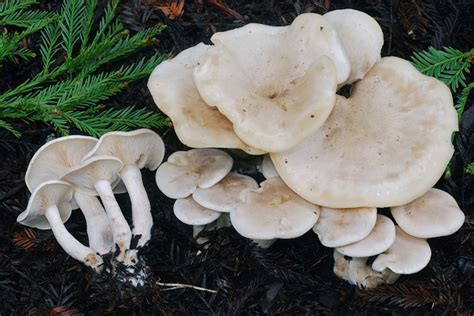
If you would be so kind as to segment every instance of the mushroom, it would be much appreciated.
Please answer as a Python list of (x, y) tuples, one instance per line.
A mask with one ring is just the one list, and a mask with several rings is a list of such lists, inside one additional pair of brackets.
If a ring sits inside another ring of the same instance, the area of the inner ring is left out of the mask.
[(318, 236), (321, 242), (324, 246), (333, 248), (342, 246), (357, 242), (367, 237), (373, 229), (376, 223), (377, 216), (377, 212), (376, 208), (333, 209), (325, 207), (321, 207), (319, 219), (314, 226), (313, 230)]
[(74, 188), (71, 185), (63, 181), (51, 180), (42, 183), (36, 187), (31, 196), (26, 210), (18, 216), (17, 221), (24, 225), (41, 229), (47, 229), (51, 228), (56, 239), (61, 246), (70, 256), (95, 270), (96, 272), (100, 272), (102, 268), (101, 266), (103, 262), (102, 258), (92, 249), (83, 245), (68, 231), (64, 225), (71, 213), (71, 208), (70, 201), (72, 200)]
[(398, 279), (399, 275), (387, 269), (382, 272), (377, 272), (368, 266), (367, 263), (368, 257), (351, 258), (347, 258), (336, 249), (335, 248), (334, 253), (335, 266), (334, 264), (334, 271), (335, 275), (345, 280), (351, 284), (356, 285), (361, 288), (366, 288), (368, 289), (376, 287), (383, 284), (393, 284)]
[[(194, 201), (192, 197), (188, 197), (183, 199), (177, 199), (173, 207), (174, 214), (180, 221), (188, 225), (193, 225), (193, 236), (194, 238), (206, 227), (204, 226), (214, 222), (220, 217), (221, 213), (209, 209), (202, 206)], [(198, 243), (203, 243), (203, 240), (199, 241), (198, 239)]]
[(431, 250), (426, 240), (414, 237), (409, 235), (398, 226), (396, 226), (396, 238), (394, 244), (386, 251), (378, 256), (372, 264), (372, 268), (376, 271), (382, 272), (387, 268), (398, 274), (410, 274), (415, 273), (423, 269), (428, 264), (431, 257)]
[(252, 178), (248, 176), (239, 174), (235, 172), (231, 172), (216, 184), (209, 188), (205, 189), (201, 188), (197, 188), (192, 195), (195, 202), (206, 208), (214, 211), (228, 213), (232, 211), (240, 201), (240, 193), (245, 189), (258, 189), (258, 183)]
[(319, 207), (304, 200), (293, 192), (282, 182), (280, 178), (276, 177), (262, 181), (260, 189), (246, 189), (242, 191), (240, 195), (241, 203), (237, 204), (230, 214), (232, 224), (239, 234), (247, 238), (253, 239), (257, 241), (262, 240), (285, 239), (295, 238), (302, 235), (312, 228), (318, 219), (319, 215)]
[(197, 148), (215, 147), (228, 148), (239, 148), (250, 154), (261, 154), (262, 152), (245, 144), (235, 133), (229, 120), (214, 107), (208, 106), (199, 94), (193, 80), (192, 73), (200, 58), (210, 46), (200, 43), (183, 51), (171, 60), (165, 61), (159, 64), (152, 73), (148, 81), (148, 87), (158, 108), (172, 119), (173, 126), (180, 141), (187, 146)]
[(337, 248), (337, 251), (344, 255), (354, 257), (368, 257), (377, 255), (385, 251), (393, 245), (396, 236), (394, 223), (387, 217), (382, 215), (377, 215), (377, 219), (374, 227), (368, 236), (357, 242)]
[(453, 153), (451, 138), (452, 133), (457, 130), (457, 114), (453, 106), (452, 95), (447, 86), (439, 80), (421, 74), (407, 61), (394, 57), (385, 57), (370, 70), (363, 79), (355, 83), (350, 98), (338, 97), (333, 111), (323, 126), (304, 141), (289, 151), (278, 153), (271, 153), (272, 160), (279, 174), (287, 185), (298, 194), (312, 203), (335, 208), (374, 207), (388, 207), (406, 204), (427, 192), (437, 181), (443, 173)]
[[(79, 164), (82, 157), (94, 147), (97, 142), (96, 138), (85, 136), (76, 135), (58, 138), (43, 145), (35, 154), (30, 161), (25, 177), (25, 181), (30, 192), (33, 192), (40, 184), (50, 180), (58, 180), (73, 167)], [(73, 199), (71, 202), (74, 208), (80, 207), (86, 221), (89, 246), (100, 254), (104, 254), (110, 251), (113, 245), (112, 234), (109, 221), (104, 209), (96, 197), (84, 194), (75, 190)]]
[(274, 177), (278, 177), (279, 176), (273, 164), (269, 155), (267, 154), (266, 156), (265, 154), (261, 163), (258, 167), (259, 171), (263, 174), (263, 176), (267, 179)]
[(194, 80), (200, 95), (207, 104), (215, 107), (232, 122), (234, 131), (248, 145), (269, 152), (277, 152), (287, 150), (299, 143), (319, 128), (329, 115), (334, 105), (336, 86), (346, 80), (350, 71), (350, 64), (336, 33), (327, 20), (318, 14), (309, 13), (299, 15), (289, 27), (278, 27), (255, 24), (251, 24), (229, 31), (216, 33), (210, 38), (214, 45), (207, 50), (194, 70)]
[(447, 193), (438, 189), (430, 189), (427, 193), (415, 200), (405, 205), (395, 207), (391, 208), (392, 215), (399, 226), (407, 233), (415, 237), (422, 238), (431, 238), (445, 236), (455, 233), (463, 225), (465, 217), (463, 212), (460, 209), (455, 199)]
[(323, 15), (323, 16), (331, 25), (335, 30), (344, 48), (350, 62), (350, 73), (348, 79), (342, 84), (349, 84), (364, 77), (367, 72), (371, 69), (373, 65), (381, 59), (381, 51), (384, 41), (383, 31), (375, 19), (363, 12), (351, 9), (344, 9), (331, 11)]
[(216, 149), (192, 149), (188, 151), (178, 151), (169, 156), (168, 161), (162, 164), (158, 169), (156, 173), (156, 183), (160, 190), (167, 196), (174, 199), (185, 198), (192, 194), (198, 188), (210, 188), (224, 178), (230, 172), (233, 162), (232, 158), (226, 152)]
[(144, 187), (140, 169), (145, 168), (152, 170), (157, 169), (163, 159), (165, 150), (164, 144), (160, 136), (154, 132), (148, 129), (139, 129), (131, 132), (111, 132), (104, 134), (96, 145), (84, 158), (84, 160), (94, 156), (104, 155), (108, 155), (116, 157), (123, 163), (123, 168), (120, 172), (120, 176), (129, 194), (132, 206), (133, 236), (139, 236), (137, 243), (138, 247), (145, 245), (151, 238), (151, 229), (153, 225), (153, 218), (151, 212), (151, 207), (147, 193)]
[(72, 183), (76, 188), (77, 191), (90, 195), (99, 195), (104, 206), (110, 222), (112, 230), (114, 243), (120, 250), (116, 260), (124, 262), (127, 257), (127, 251), (130, 246), (132, 235), (129, 225), (124, 217), (112, 191), (111, 182), (115, 181), (119, 176), (119, 171), (123, 168), (123, 164), (121, 160), (112, 156), (95, 156), (70, 169), (70, 171), (63, 176), (62, 180)]

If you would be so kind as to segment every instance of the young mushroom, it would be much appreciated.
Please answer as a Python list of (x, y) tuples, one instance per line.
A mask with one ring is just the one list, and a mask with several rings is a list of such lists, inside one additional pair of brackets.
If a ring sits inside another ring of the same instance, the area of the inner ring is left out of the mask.
[(386, 251), (378, 256), (372, 264), (372, 268), (376, 271), (381, 272), (388, 268), (392, 271), (398, 274), (412, 274), (420, 271), (429, 263), (431, 256), (431, 250), (429, 245), (425, 239), (422, 239), (411, 236), (405, 232), (398, 226), (396, 226), (396, 238), (394, 244)]
[(334, 105), (337, 83), (342, 83), (347, 79), (350, 69), (349, 61), (335, 31), (327, 20), (318, 14), (308, 13), (299, 15), (290, 26), (280, 27), (252, 24), (228, 31), (215, 33), (210, 39), (215, 45), (210, 47), (200, 60), (194, 71), (194, 81), (201, 97), (209, 105), (215, 107), (232, 122), (235, 133), (247, 144), (267, 152), (277, 152), (287, 150), (299, 143), (319, 128), (329, 115)]
[(210, 188), (224, 178), (231, 170), (233, 163), (232, 159), (226, 152), (216, 149), (192, 149), (188, 151), (178, 151), (169, 156), (168, 161), (163, 163), (158, 169), (156, 173), (156, 182), (159, 189), (167, 196), (174, 199), (185, 198), (192, 194), (198, 188)]
[(120, 177), (124, 184), (129, 194), (132, 206), (133, 236), (139, 236), (137, 246), (140, 247), (146, 244), (151, 238), (151, 229), (153, 225), (153, 218), (151, 212), (151, 207), (147, 193), (144, 187), (140, 169), (145, 168), (152, 170), (157, 169), (163, 159), (165, 150), (164, 144), (160, 136), (154, 132), (148, 129), (141, 129), (129, 132), (111, 132), (104, 134), (96, 145), (84, 158), (84, 160), (94, 156), (104, 155), (108, 155), (116, 157), (123, 163), (123, 167), (120, 171)]
[[(43, 145), (35, 154), (30, 161), (25, 177), (25, 182), (31, 193), (42, 183), (52, 180), (58, 180), (73, 167), (79, 164), (84, 155), (92, 149), (97, 144), (97, 139), (87, 136), (74, 135), (58, 138)], [(86, 221), (89, 246), (100, 254), (108, 253), (113, 247), (112, 233), (109, 221), (104, 209), (97, 197), (81, 193), (75, 189), (72, 204), (76, 204), (81, 209)]]
[(279, 177), (278, 173), (275, 168), (271, 159), (269, 154), (265, 155), (264, 156), (261, 163), (258, 167), (259, 171), (263, 174), (263, 176), (267, 179), (275, 177)]
[(320, 211), (318, 206), (310, 203), (301, 198), (292, 191), (282, 182), (280, 178), (276, 177), (263, 181), (259, 189), (246, 189), (242, 191), (240, 197), (241, 201), (230, 214), (232, 224), (239, 234), (245, 237), (259, 241), (260, 240), (287, 239), (299, 237), (312, 228), (318, 219)]
[(373, 229), (376, 223), (377, 217), (377, 208), (336, 209), (321, 207), (319, 219), (314, 226), (313, 230), (318, 236), (321, 242), (324, 246), (334, 248), (350, 244), (361, 240), (367, 237)]
[(415, 237), (422, 238), (432, 238), (450, 235), (460, 229), (464, 222), (465, 217), (463, 212), (460, 209), (455, 199), (447, 193), (438, 189), (430, 189), (427, 193), (415, 200), (405, 205), (390, 208), (392, 215), (399, 226), (407, 233)]
[(75, 259), (82, 262), (93, 269), (97, 272), (101, 272), (102, 258), (92, 249), (85, 246), (76, 239), (66, 228), (63, 222), (65, 222), (71, 213), (71, 207), (70, 202), (73, 197), (73, 187), (64, 181), (52, 180), (44, 182), (36, 187), (31, 196), (26, 210), (18, 216), (17, 221), (24, 225), (41, 229), (52, 229), (54, 236), (65, 252)]
[(451, 134), (458, 129), (457, 115), (449, 88), (439, 80), (421, 74), (407, 61), (394, 57), (385, 57), (370, 70), (363, 79), (355, 83), (350, 98), (338, 97), (333, 111), (323, 126), (300, 144), (285, 152), (271, 154), (272, 160), (279, 174), (287, 185), (298, 194), (312, 203), (335, 208), (374, 207), (388, 207), (406, 204), (427, 192), (440, 178), (453, 153)]
[(160, 63), (151, 74), (148, 83), (148, 87), (158, 108), (172, 120), (175, 132), (182, 143), (192, 148), (207, 148), (211, 147), (228, 148), (239, 148), (250, 154), (261, 154), (262, 152), (245, 144), (235, 133), (229, 120), (214, 107), (208, 106), (199, 94), (193, 80), (193, 71), (202, 55), (206, 52), (209, 46), (202, 43), (186, 49), (170, 60)]
[(70, 171), (61, 178), (63, 180), (73, 184), (77, 190), (85, 194), (92, 195), (99, 195), (107, 213), (112, 229), (114, 243), (119, 249), (117, 260), (121, 262), (125, 262), (127, 258), (127, 251), (129, 250), (132, 236), (130, 228), (114, 196), (111, 185), (119, 176), (119, 172), (123, 168), (123, 164), (121, 160), (112, 156), (95, 156), (70, 169)]

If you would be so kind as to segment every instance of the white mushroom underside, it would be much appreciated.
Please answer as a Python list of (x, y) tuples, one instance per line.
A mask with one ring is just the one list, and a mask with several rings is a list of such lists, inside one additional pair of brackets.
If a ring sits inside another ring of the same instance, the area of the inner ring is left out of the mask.
[(313, 203), (336, 208), (346, 208), (367, 206), (384, 207), (405, 204), (423, 194), (433, 186), (443, 173), (453, 153), (451, 138), (452, 133), (457, 130), (457, 115), (452, 103), (452, 97), (448, 88), (441, 82), (433, 78), (421, 75), (408, 61), (393, 57), (387, 57), (373, 67), (363, 80), (356, 83), (350, 98), (338, 97), (335, 108), (323, 126), (295, 148), (281, 153), (272, 153), (271, 157), (278, 172), (287, 185), (304, 198)]

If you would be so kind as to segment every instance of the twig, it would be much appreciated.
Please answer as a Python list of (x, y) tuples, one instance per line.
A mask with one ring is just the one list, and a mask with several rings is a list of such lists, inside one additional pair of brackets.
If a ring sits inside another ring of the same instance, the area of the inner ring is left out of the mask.
[(168, 291), (177, 289), (190, 288), (195, 290), (207, 292), (216, 294), (217, 292), (218, 291), (205, 288), (195, 286), (186, 284), (176, 283), (166, 283), (156, 282), (156, 284), (160, 286), (168, 287), (170, 288), (164, 289), (162, 290), (164, 291)]

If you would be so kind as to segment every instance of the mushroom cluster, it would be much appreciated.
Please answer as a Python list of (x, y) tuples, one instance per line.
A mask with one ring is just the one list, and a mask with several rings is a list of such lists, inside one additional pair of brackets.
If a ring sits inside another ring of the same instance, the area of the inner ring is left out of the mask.
[[(256, 24), (214, 34), (211, 38), (212, 45), (199, 44), (185, 50), (172, 59), (157, 66), (149, 79), (148, 86), (156, 104), (172, 121), (178, 137), (186, 145), (196, 149), (175, 153), (157, 170), (157, 183), (162, 192), (176, 201), (174, 212), (179, 219), (200, 229), (228, 212), (233, 226), (241, 235), (267, 246), (275, 239), (296, 237), (313, 228), (323, 245), (334, 248), (335, 274), (354, 284), (365, 287), (394, 282), (400, 274), (416, 273), (428, 264), (431, 251), (426, 239), (452, 234), (463, 225), (464, 215), (452, 196), (433, 187), (442, 175), (454, 151), (450, 137), (459, 127), (450, 89), (441, 81), (421, 74), (407, 61), (397, 57), (381, 57), (384, 33), (372, 17), (360, 11), (347, 9), (333, 11), (322, 15), (307, 13), (300, 15), (288, 26), (278, 27)], [(214, 148), (237, 148), (254, 156), (267, 153), (260, 168), (267, 179), (258, 185), (249, 178), (232, 172), (232, 160), (225, 152)], [(338, 89), (348, 84), (352, 85), (350, 97), (338, 95)], [(367, 265), (368, 257), (377, 256), (371, 266)], [(378, 212), (382, 208), (390, 208), (391, 214)]]
[[(131, 132), (111, 132), (103, 135), (100, 139), (84, 136), (69, 136), (58, 138), (43, 145), (32, 158), (25, 176), (27, 187), (32, 193), (26, 210), (19, 215), (17, 221), (22, 224), (40, 229), (52, 229), (55, 238), (65, 251), (72, 257), (99, 272), (103, 271), (104, 255), (113, 253), (115, 262), (131, 267), (138, 263), (137, 249), (145, 245), (151, 237), (151, 228), (153, 224), (150, 203), (142, 181), (140, 169), (145, 167), (151, 170), (158, 168), (164, 156), (164, 143), (154, 131), (143, 129)], [(81, 209), (86, 221), (89, 246), (84, 245), (68, 232), (64, 224), (70, 216), (73, 209)], [(129, 194), (132, 206), (133, 231), (127, 222), (113, 194), (126, 192)], [(131, 250), (132, 239), (137, 241)]]

